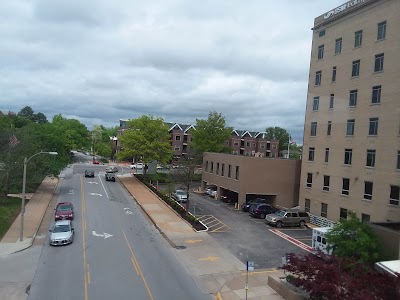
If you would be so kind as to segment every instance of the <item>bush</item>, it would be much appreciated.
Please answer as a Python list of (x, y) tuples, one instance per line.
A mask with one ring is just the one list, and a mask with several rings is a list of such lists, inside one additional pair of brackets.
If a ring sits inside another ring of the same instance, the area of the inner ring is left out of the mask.
[(151, 190), (161, 199), (177, 212), (181, 217), (187, 221), (197, 230), (202, 230), (206, 229), (203, 224), (200, 223), (198, 219), (194, 216), (186, 213), (186, 209), (183, 207), (177, 202), (165, 194), (160, 191), (155, 187), (148, 182), (147, 181), (143, 181), (143, 175), (136, 175), (137, 178)]

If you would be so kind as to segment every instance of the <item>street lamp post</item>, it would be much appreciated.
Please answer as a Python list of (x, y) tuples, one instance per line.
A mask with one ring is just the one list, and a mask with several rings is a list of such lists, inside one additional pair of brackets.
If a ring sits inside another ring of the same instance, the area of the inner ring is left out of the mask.
[(47, 154), (54, 155), (58, 155), (58, 152), (46, 152), (42, 151), (35, 154), (28, 158), (26, 157), (24, 158), (23, 175), (23, 184), (22, 191), (21, 210), (21, 217), (20, 236), (20, 242), (24, 241), (23, 240), (24, 218), (25, 208), (25, 198), (26, 178), (26, 172), (27, 164), (31, 158), (32, 159), (35, 156), (41, 154)]

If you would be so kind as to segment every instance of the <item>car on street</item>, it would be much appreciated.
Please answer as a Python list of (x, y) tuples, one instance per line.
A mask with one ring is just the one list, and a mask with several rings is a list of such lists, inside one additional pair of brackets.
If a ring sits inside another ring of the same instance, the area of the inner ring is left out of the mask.
[(71, 220), (63, 220), (59, 221), (56, 221), (53, 226), (51, 230), (48, 230), (51, 232), (49, 240), (50, 245), (56, 246), (59, 245), (65, 245), (70, 244), (73, 242), (74, 234), (74, 228)]
[(139, 162), (140, 163), (131, 164), (129, 167), (132, 169), (142, 169), (144, 168), (144, 164)]
[(62, 220), (73, 220), (74, 218), (74, 208), (72, 203), (70, 202), (62, 202), (58, 203), (55, 209), (55, 221)]
[(181, 203), (186, 203), (187, 201), (187, 194), (186, 190), (177, 189), (179, 190), (175, 190), (172, 194), (172, 197), (177, 201)]
[(106, 181), (111, 181), (115, 182), (116, 180), (115, 173), (111, 173), (109, 172), (105, 174), (105, 177)]
[(279, 210), (273, 206), (269, 204), (263, 203), (260, 204), (256, 204), (251, 206), (249, 212), (251, 216), (263, 219), (267, 216), (265, 215), (271, 214)]
[(265, 218), (267, 224), (269, 224), (273, 225), (277, 227), (288, 226), (304, 226), (305, 224), (310, 222), (310, 217), (308, 213), (303, 211), (295, 210), (278, 210), (278, 211), (272, 214), (268, 214)]
[(266, 199), (258, 198), (254, 199), (253, 199), (243, 204), (242, 205), (241, 207), (242, 211), (247, 212), (250, 210), (251, 206), (257, 204), (266, 203)]
[(97, 160), (93, 160), (93, 164), (97, 164), (97, 165), (101, 163)]
[(113, 173), (118, 172), (118, 167), (116, 166), (108, 166), (106, 169), (106, 173)]
[(85, 177), (90, 177), (94, 178), (94, 171), (92, 170), (85, 170)]

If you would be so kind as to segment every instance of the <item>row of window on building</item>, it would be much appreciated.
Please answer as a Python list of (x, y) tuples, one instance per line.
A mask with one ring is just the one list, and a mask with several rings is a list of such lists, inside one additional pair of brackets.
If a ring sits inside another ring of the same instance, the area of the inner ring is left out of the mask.
[[(367, 149), (366, 162), (365, 166), (368, 167), (373, 168), (375, 167), (376, 157), (376, 150), (374, 149)], [(348, 148), (344, 148), (344, 159), (343, 164), (346, 165), (350, 166), (352, 163), (353, 153), (353, 149)], [(313, 161), (315, 160), (315, 147), (309, 147), (309, 154), (308, 161), (312, 162)], [(324, 160), (325, 164), (329, 162), (330, 148), (325, 148)], [(397, 158), (396, 169), (400, 171), (400, 151), (397, 151)]]
[[(215, 172), (216, 175), (219, 175), (223, 177), (225, 176), (225, 164), (223, 163), (216, 163), (215, 166), (215, 170), (214, 167), (214, 162), (205, 161), (205, 165), (204, 168), (205, 172), (211, 173), (211, 174)], [(232, 178), (232, 169), (233, 171), (232, 165), (228, 164), (227, 173), (226, 171), (227, 178)], [(235, 175), (234, 179), (239, 180), (239, 166), (235, 166)]]
[[(389, 199), (388, 204), (396, 206), (399, 206), (400, 196), (400, 186), (394, 185), (390, 185), (389, 192)], [(373, 182), (369, 181), (364, 181), (364, 194), (362, 198), (363, 200), (372, 201), (373, 197)], [(350, 192), (350, 178), (342, 178), (342, 183), (341, 196), (349, 196)], [(323, 175), (323, 181), (322, 190), (329, 193), (331, 182), (331, 176), (327, 175)], [(313, 173), (307, 173), (307, 177), (306, 188), (312, 188), (313, 184)]]
[[(321, 203), (320, 210), (320, 216), (326, 218), (328, 217), (328, 204), (326, 203)], [(339, 214), (340, 220), (346, 220), (348, 216), (348, 209), (344, 208), (339, 208), (340, 210)], [(306, 198), (305, 201), (305, 211), (310, 212), (311, 208), (311, 200)], [(371, 215), (362, 213), (361, 216), (361, 221), (364, 222), (369, 222), (370, 220), (370, 216)]]
[[(371, 100), (371, 104), (380, 104), (381, 102), (382, 91), (382, 87), (383, 86), (379, 85), (378, 86), (374, 86), (372, 87)], [(356, 107), (357, 105), (358, 95), (358, 91), (359, 90), (355, 89), (349, 91), (349, 107)], [(315, 96), (313, 99), (313, 111), (317, 111), (319, 110), (320, 98), (319, 96)], [(332, 110), (334, 109), (335, 95), (336, 94), (330, 94), (329, 101), (329, 109)]]
[[(378, 135), (378, 132), (379, 118), (375, 117), (373, 118), (369, 118), (368, 135), (370, 136), (374, 136)], [(355, 119), (348, 119), (346, 125), (346, 133), (345, 131), (346, 136), (353, 136), (355, 131)], [(310, 136), (313, 137), (317, 136), (317, 130), (318, 122), (314, 121), (312, 122), (311, 123), (310, 132)], [(332, 129), (332, 125), (331, 121), (328, 121), (327, 134), (328, 136), (331, 135)]]
[[(376, 40), (379, 41), (386, 39), (387, 23), (387, 21), (383, 21), (377, 24), (377, 33)], [(354, 48), (358, 48), (362, 47), (363, 39), (363, 30), (359, 30), (354, 33)], [(342, 37), (335, 39), (334, 51), (334, 55), (338, 55), (342, 53), (343, 44), (343, 40)], [(318, 51), (317, 58), (318, 60), (322, 60), (324, 58), (325, 46), (324, 44), (318, 46)], [(325, 36), (325, 30), (323, 30), (319, 32), (319, 37)]]
[[(383, 71), (384, 63), (384, 53), (380, 53), (375, 55), (374, 66), (374, 72), (381, 72)], [(351, 71), (352, 76), (350, 77), (359, 77), (360, 75), (361, 60), (356, 60), (352, 62), (352, 73)], [(322, 82), (322, 70), (320, 70), (315, 72), (315, 86), (320, 86)], [(336, 82), (337, 74), (337, 66), (332, 67), (332, 77), (331, 81), (332, 83)]]

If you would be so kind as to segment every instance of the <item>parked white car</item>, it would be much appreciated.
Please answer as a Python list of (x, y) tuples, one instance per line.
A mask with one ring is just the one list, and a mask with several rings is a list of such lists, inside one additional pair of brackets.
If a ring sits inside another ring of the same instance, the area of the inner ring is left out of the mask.
[(142, 169), (144, 168), (144, 164), (142, 163), (136, 163), (129, 166), (131, 169)]

